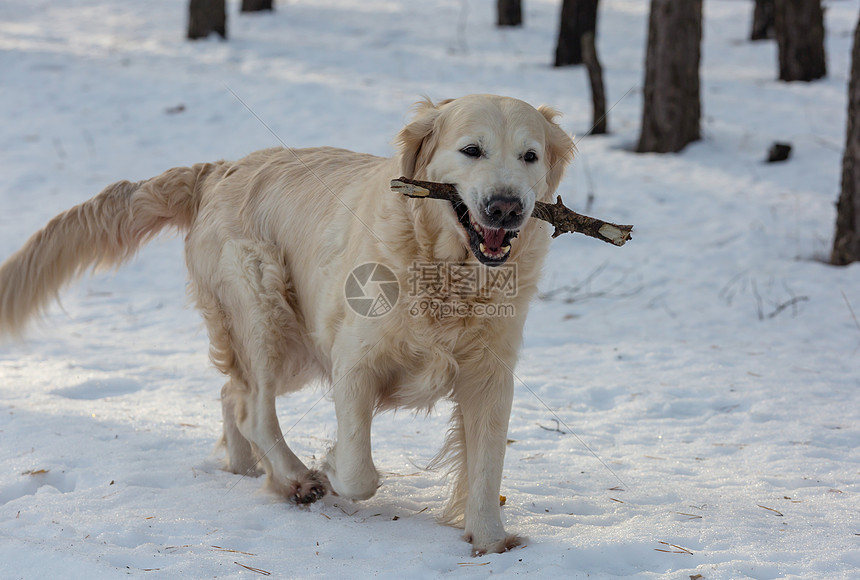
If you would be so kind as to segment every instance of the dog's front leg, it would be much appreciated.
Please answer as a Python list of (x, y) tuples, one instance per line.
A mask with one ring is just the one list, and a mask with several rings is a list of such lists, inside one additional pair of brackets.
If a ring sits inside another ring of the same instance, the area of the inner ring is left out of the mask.
[(354, 367), (337, 379), (333, 391), (337, 423), (337, 441), (330, 451), (326, 459), (324, 470), (335, 493), (346, 498), (358, 500), (367, 499), (374, 495), (379, 485), (379, 475), (373, 463), (371, 451), (371, 424), (376, 400), (375, 379), (373, 374), (359, 367)]
[(499, 496), (507, 437), (507, 431), (513, 397), (513, 378), (510, 372), (497, 373), (490, 384), (466, 384), (456, 396), (462, 418), (468, 483), (468, 493), (465, 509), (465, 537), (473, 546), (472, 555), (503, 552), (521, 543), (520, 537), (506, 534), (501, 519)]

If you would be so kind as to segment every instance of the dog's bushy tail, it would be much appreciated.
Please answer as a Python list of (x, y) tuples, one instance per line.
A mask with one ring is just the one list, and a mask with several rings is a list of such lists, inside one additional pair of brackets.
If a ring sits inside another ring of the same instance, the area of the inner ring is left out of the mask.
[(167, 226), (187, 231), (196, 216), (203, 181), (219, 167), (220, 163), (175, 168), (151, 179), (135, 183), (123, 181), (110, 185), (93, 198), (58, 215), (27, 241), (25, 245), (0, 266), (0, 335), (20, 336), (31, 317), (40, 313), (64, 286), (90, 269), (118, 266), (132, 257), (141, 246)]

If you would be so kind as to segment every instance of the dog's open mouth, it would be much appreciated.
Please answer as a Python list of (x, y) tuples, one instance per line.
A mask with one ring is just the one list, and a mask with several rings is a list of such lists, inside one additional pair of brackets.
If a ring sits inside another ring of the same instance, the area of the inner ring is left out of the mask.
[(452, 205), (460, 223), (468, 233), (471, 251), (481, 263), (490, 266), (497, 266), (506, 262), (510, 255), (511, 247), (510, 241), (518, 235), (518, 230), (492, 229), (480, 225), (471, 214), (463, 200), (452, 201)]

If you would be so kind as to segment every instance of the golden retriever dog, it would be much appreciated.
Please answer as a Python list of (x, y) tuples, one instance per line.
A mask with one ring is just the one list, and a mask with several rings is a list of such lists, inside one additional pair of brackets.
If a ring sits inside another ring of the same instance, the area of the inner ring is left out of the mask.
[[(55, 217), (0, 267), (0, 332), (20, 335), (28, 318), (43, 310), (64, 285), (90, 268), (118, 266), (164, 227), (187, 232), (185, 250), (193, 297), (207, 324), (213, 364), (229, 378), (222, 389), (223, 437), (229, 469), (242, 475), (263, 468), (269, 489), (299, 504), (314, 502), (329, 492), (357, 501), (373, 496), (381, 482), (371, 454), (371, 421), (376, 413), (393, 408), (428, 410), (443, 397), (453, 402), (451, 426), (437, 463), (451, 469), (454, 488), (441, 520), (462, 527), (475, 555), (508, 550), (522, 540), (506, 533), (501, 520), (499, 494), (514, 387), (513, 374), (526, 315), (551, 238), (550, 225), (529, 219), (536, 200), (550, 201), (573, 154), (573, 140), (553, 121), (558, 112), (507, 97), (473, 95), (437, 103), (419, 102), (415, 116), (397, 136), (398, 156), (385, 158), (333, 148), (263, 149), (235, 162), (221, 161), (171, 169), (147, 181), (114, 183), (93, 198)], [(329, 386), (337, 417), (337, 440), (318, 469), (310, 469), (285, 442), (276, 413), (275, 398), (321, 379)], [(456, 184), (462, 202), (410, 199), (389, 190), (389, 180), (400, 176)], [(384, 308), (366, 308), (376, 295)]]

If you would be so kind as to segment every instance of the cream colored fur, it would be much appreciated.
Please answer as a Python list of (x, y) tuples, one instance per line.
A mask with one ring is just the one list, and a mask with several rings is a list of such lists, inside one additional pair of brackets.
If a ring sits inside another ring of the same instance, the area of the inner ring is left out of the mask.
[[(374, 495), (380, 480), (371, 456), (370, 427), (374, 413), (394, 406), (428, 410), (442, 397), (454, 401), (451, 429), (439, 459), (453, 471), (453, 493), (442, 520), (463, 527), (475, 554), (503, 551), (520, 542), (505, 533), (500, 517), (499, 494), (508, 423), (513, 397), (513, 374), (527, 310), (551, 239), (548, 225), (528, 218), (512, 245), (509, 262), (517, 265), (517, 296), (457, 297), (461, 301), (512, 304), (515, 317), (436, 317), (408, 311), (409, 265), (414, 262), (478, 264), (468, 247), (468, 237), (449, 203), (436, 200), (409, 200), (389, 191), (388, 182), (399, 175), (456, 184), (473, 215), (486, 192), (501, 187), (516, 193), (528, 214), (537, 199), (549, 202), (573, 153), (572, 140), (554, 123), (555, 111), (508, 98), (475, 95), (440, 103), (420, 102), (414, 119), (398, 135), (399, 156), (389, 159), (332, 148), (261, 150), (240, 160), (172, 169), (146, 182), (113, 184), (92, 199), (56, 217), (0, 267), (0, 333), (20, 335), (29, 317), (39, 313), (67, 283), (91, 267), (115, 266), (130, 258), (144, 242), (166, 226), (187, 232), (186, 257), (194, 297), (210, 333), (212, 362), (229, 377), (221, 392), (229, 469), (241, 474), (262, 466), (270, 488), (298, 502), (313, 502), (329, 490), (358, 501)], [(320, 471), (308, 469), (283, 440), (275, 409), (275, 397), (301, 388), (316, 378), (330, 382), (337, 416), (337, 440)], [(384, 264), (397, 274), (402, 296), (389, 314), (366, 319), (351, 311), (344, 297), (344, 280), (356, 266), (369, 262)], [(481, 159), (468, 158), (460, 149), (477, 139), (486, 152)], [(539, 160), (526, 164), (521, 157), (525, 149), (536, 149)]]

